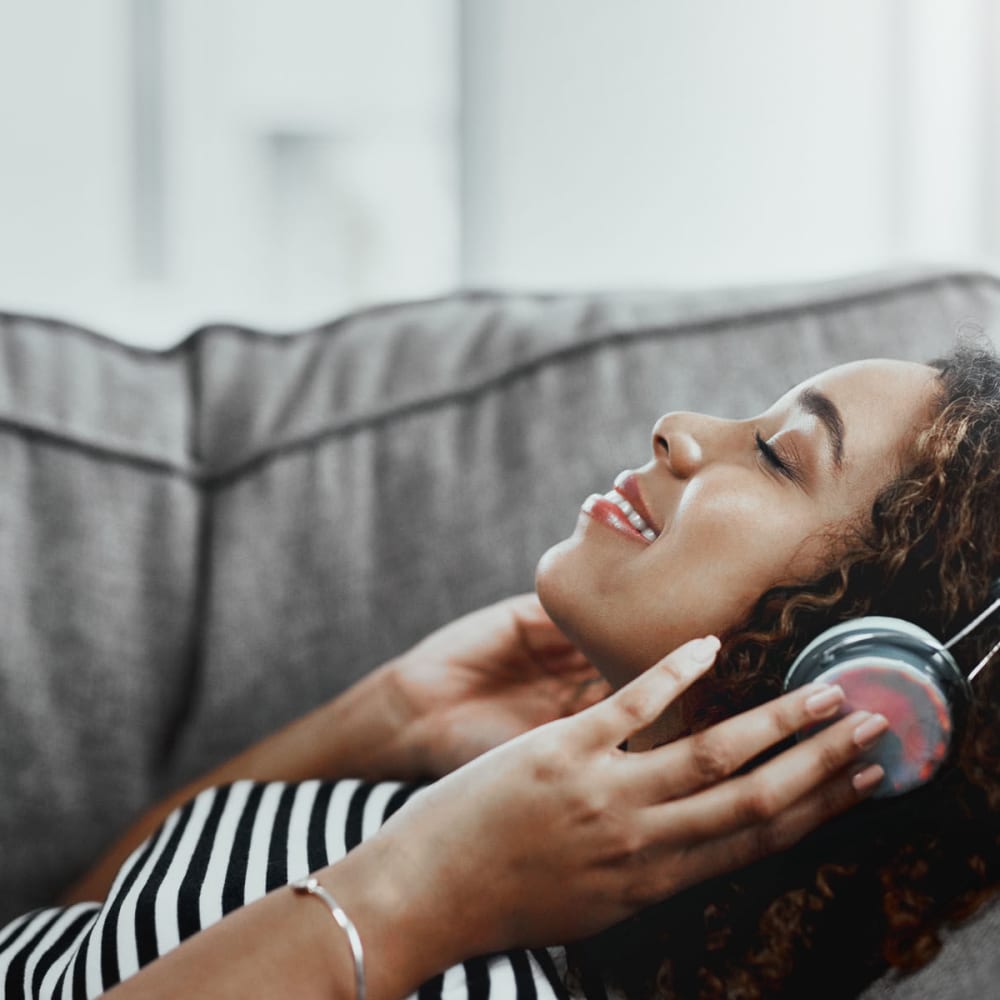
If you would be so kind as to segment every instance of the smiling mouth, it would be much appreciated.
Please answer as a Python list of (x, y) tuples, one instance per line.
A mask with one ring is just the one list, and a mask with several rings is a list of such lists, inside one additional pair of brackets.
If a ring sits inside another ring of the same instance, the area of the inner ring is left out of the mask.
[(592, 518), (634, 539), (650, 544), (656, 539), (657, 534), (634, 508), (626, 498), (613, 489), (605, 495), (593, 494), (587, 498), (583, 505), (582, 511)]

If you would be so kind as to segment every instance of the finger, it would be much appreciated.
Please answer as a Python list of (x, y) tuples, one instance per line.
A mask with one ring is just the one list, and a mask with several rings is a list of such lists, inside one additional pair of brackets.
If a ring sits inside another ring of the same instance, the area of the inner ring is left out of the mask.
[(574, 672), (591, 674), (595, 673), (595, 669), (583, 653), (574, 647), (552, 649), (536, 656), (535, 661), (544, 672), (561, 678)]
[(517, 634), (523, 647), (535, 654), (551, 654), (565, 650), (571, 653), (579, 652), (572, 643), (551, 619), (534, 592), (521, 594), (505, 599), (504, 604), (512, 616)]
[(707, 786), (715, 785), (771, 746), (790, 737), (808, 725), (833, 716), (843, 704), (844, 692), (838, 685), (814, 684), (789, 693), (688, 737), (642, 754), (636, 763), (646, 771), (648, 778), (643, 789), (647, 802), (685, 796)]
[(568, 716), (576, 714), (602, 701), (610, 695), (612, 689), (606, 680), (595, 674), (583, 680), (574, 686), (563, 706), (563, 716)]
[(846, 768), (802, 797), (789, 808), (766, 821), (694, 847), (686, 855), (682, 880), (677, 880), (675, 871), (670, 883), (655, 887), (660, 899), (697, 882), (738, 869), (764, 857), (789, 849), (811, 831), (869, 796), (877, 788), (884, 771), (879, 765), (869, 765), (859, 773), (856, 765)]
[(690, 641), (679, 647), (614, 694), (578, 717), (587, 716), (587, 742), (596, 745), (617, 745), (656, 720), (672, 702), (712, 665), (719, 648), (719, 640), (713, 636)]
[[(884, 717), (863, 711), (850, 714), (817, 734), (791, 748), (744, 776), (729, 780), (688, 797), (654, 808), (664, 829), (691, 842), (711, 840), (771, 821), (795, 802), (851, 763), (871, 743), (856, 736), (859, 729), (871, 720), (878, 719), (882, 727), (889, 725)], [(861, 731), (863, 738), (870, 736), (871, 725)]]
[(504, 598), (499, 603), (514, 613), (532, 621), (551, 622), (541, 603), (535, 591), (528, 591)]

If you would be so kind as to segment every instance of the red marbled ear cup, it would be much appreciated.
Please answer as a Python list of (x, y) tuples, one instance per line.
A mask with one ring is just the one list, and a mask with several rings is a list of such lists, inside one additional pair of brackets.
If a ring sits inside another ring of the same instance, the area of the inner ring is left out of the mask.
[[(939, 771), (957, 738), (957, 732), (971, 697), (969, 686), (949, 653), (937, 639), (913, 624), (896, 619), (870, 617), (844, 623), (826, 631), (806, 647), (789, 670), (785, 684), (787, 691), (817, 681), (841, 685), (846, 699), (837, 718), (859, 709), (884, 714), (891, 728), (859, 759), (882, 765), (886, 774), (873, 796), (883, 798), (902, 794), (927, 782)], [(805, 737), (832, 722), (834, 718), (801, 734)]]
[(953, 730), (951, 715), (946, 698), (939, 688), (924, 676), (906, 665), (888, 660), (861, 659), (842, 666), (834, 667), (814, 678), (832, 684), (839, 684), (846, 693), (841, 715), (860, 709), (883, 714), (888, 719), (890, 728), (873, 747), (860, 756), (859, 760), (881, 764), (886, 775), (875, 793), (876, 798), (901, 794), (930, 780), (947, 757)]

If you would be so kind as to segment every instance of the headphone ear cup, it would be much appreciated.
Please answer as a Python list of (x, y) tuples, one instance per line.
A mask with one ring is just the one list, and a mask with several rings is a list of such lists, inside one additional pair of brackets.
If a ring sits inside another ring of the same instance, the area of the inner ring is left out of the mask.
[(872, 617), (845, 622), (824, 632), (799, 655), (786, 676), (785, 689), (790, 690), (818, 680), (841, 686), (846, 695), (839, 717), (860, 709), (883, 714), (891, 724), (889, 730), (858, 760), (881, 764), (886, 774), (873, 796), (882, 798), (902, 794), (929, 781), (940, 769), (956, 742), (972, 696), (967, 683), (950, 654), (937, 639), (913, 624), (899, 619)]

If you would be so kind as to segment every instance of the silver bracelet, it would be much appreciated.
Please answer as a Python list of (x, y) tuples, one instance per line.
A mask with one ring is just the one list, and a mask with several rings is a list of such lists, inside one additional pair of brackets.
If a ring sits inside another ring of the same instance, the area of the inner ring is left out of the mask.
[(365, 1000), (366, 992), (366, 982), (364, 968), (364, 953), (360, 936), (353, 922), (329, 892), (312, 875), (293, 881), (289, 885), (296, 893), (313, 895), (324, 902), (339, 925), (346, 933), (349, 941), (354, 964), (355, 980), (355, 1000)]

